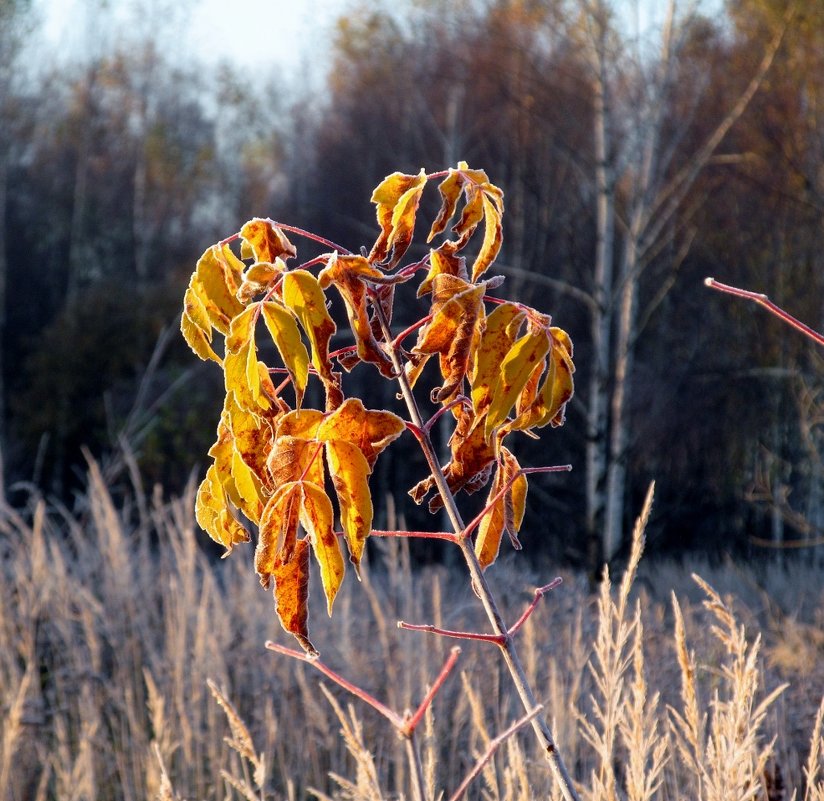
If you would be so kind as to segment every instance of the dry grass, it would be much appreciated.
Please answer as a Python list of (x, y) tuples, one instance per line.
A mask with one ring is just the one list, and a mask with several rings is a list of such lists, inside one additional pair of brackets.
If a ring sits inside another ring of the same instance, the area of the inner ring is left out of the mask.
[[(382, 720), (333, 688), (325, 696), (312, 669), (265, 651), (263, 641), (283, 637), (243, 551), (216, 565), (200, 549), (202, 535), (194, 529), (191, 498), (116, 505), (95, 466), (79, 513), (48, 507), (36, 498), (27, 512), (0, 510), (0, 801), (31, 799), (250, 799), (400, 799), (408, 789), (403, 745)], [(824, 666), (820, 616), (824, 592), (814, 570), (775, 574), (776, 592), (764, 593), (765, 580), (731, 570), (707, 576), (725, 595), (704, 584), (691, 586), (670, 568), (658, 570), (659, 580), (636, 581), (642, 544), (640, 535), (623, 577), (614, 589), (606, 579), (596, 599), (574, 575), (544, 601), (519, 635), (526, 668), (584, 798), (636, 801), (682, 799), (780, 801), (824, 801)], [(426, 635), (396, 630), (397, 619), (452, 628), (482, 628), (481, 614), (466, 582), (440, 568), (413, 571), (403, 542), (380, 543), (361, 586), (349, 577), (330, 620), (315, 607), (313, 638), (323, 651), (323, 660), (397, 710), (415, 707), (442, 664), (451, 643)], [(420, 747), (429, 797), (448, 799), (468, 770), (482, 760), (467, 798), (512, 801), (554, 796), (544, 762), (526, 731), (512, 736), (484, 763), (494, 739), (521, 716), (492, 647), (466, 644), (459, 665), (428, 713)], [(546, 575), (532, 575), (524, 553), (490, 572), (509, 619), (514, 619)], [(676, 586), (673, 600), (657, 599), (658, 588)]]

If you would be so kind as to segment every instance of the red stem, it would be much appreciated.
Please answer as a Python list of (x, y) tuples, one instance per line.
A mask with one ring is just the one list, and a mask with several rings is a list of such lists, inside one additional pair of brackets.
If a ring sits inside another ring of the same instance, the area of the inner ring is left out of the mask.
[(706, 278), (704, 283), (708, 287), (722, 292), (753, 301), (765, 308), (771, 313), (815, 342), (819, 345), (824, 346), (824, 335), (811, 328), (769, 300), (767, 295), (745, 290), (719, 282), (712, 278)]
[(560, 585), (563, 581), (561, 577), (557, 577), (548, 584), (535, 589), (533, 600), (525, 610), (521, 616), (508, 630), (509, 637), (515, 635), (528, 619), (534, 611), (543, 596)]
[(314, 241), (340, 253), (347, 255), (351, 255), (351, 251), (343, 247), (336, 244), (330, 240), (305, 230), (299, 227), (285, 224), (270, 219), (266, 219), (270, 224), (285, 231), (299, 235)]
[(406, 725), (406, 721), (393, 711), (364, 690), (348, 681), (323, 663), (318, 658), (309, 656), (303, 652), (297, 651), (270, 641), (266, 641), (265, 648), (309, 664), (340, 686), (372, 707), (391, 722), (396, 729), (403, 731)]
[(410, 624), (403, 621), (398, 621), (397, 626), (399, 629), (424, 632), (452, 638), (479, 641), (490, 642), (500, 646), (504, 644), (506, 635), (487, 634), (476, 632), (470, 632), (451, 630), (440, 628), (430, 624)]
[(430, 314), (410, 326), (396, 336), (392, 341), (391, 345), (393, 348), (397, 348), (402, 340), (419, 328), (431, 321), (432, 315)]
[(460, 648), (456, 646), (450, 650), (450, 654), (443, 666), (440, 673), (415, 712), (409, 717), (405, 721), (402, 733), (405, 737), (410, 737), (420, 723), (429, 707), (450, 673), (454, 667), (461, 652)]
[(425, 424), (424, 429), (428, 434), (430, 432), (432, 427), (443, 414), (457, 405), (462, 404), (470, 404), (469, 399), (462, 395), (459, 395), (447, 404), (438, 409)]

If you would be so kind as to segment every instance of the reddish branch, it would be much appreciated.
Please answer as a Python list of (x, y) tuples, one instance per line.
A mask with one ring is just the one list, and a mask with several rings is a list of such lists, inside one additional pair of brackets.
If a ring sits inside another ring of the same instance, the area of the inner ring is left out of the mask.
[(745, 290), (722, 283), (708, 277), (704, 282), (706, 286), (724, 293), (750, 300), (765, 308), (771, 313), (815, 342), (819, 345), (824, 346), (824, 335), (811, 328), (769, 300), (768, 295)]

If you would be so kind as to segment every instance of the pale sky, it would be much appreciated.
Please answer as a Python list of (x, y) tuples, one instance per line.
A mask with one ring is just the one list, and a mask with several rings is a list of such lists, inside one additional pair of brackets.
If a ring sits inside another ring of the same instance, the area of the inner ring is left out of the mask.
[[(300, 73), (310, 52), (321, 55), (326, 49), (337, 17), (353, 3), (346, 0), (35, 0), (35, 12), (43, 22), (43, 31), (48, 47), (68, 56), (100, 33), (101, 40), (111, 30), (110, 20), (114, 20), (127, 29), (144, 28), (138, 34), (148, 32), (182, 58), (193, 57), (212, 63), (225, 59), (239, 66), (281, 67), (288, 72)], [(135, 13), (138, 8), (143, 9), (142, 16)], [(90, 16), (90, 9), (99, 9)]]

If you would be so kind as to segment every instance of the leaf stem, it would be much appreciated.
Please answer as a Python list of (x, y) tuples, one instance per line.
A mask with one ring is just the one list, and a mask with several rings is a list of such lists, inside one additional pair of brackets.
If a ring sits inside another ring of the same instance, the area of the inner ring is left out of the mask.
[(819, 345), (824, 346), (824, 335), (808, 326), (771, 301), (767, 295), (746, 290), (719, 282), (709, 276), (704, 282), (706, 286), (724, 293), (750, 300), (765, 308), (771, 313), (815, 342)]
[(424, 632), (455, 639), (473, 640), (477, 641), (490, 642), (497, 645), (502, 646), (506, 635), (488, 634), (477, 632), (469, 632), (445, 629), (437, 627), (431, 624), (412, 624), (402, 621), (398, 621), (397, 626), (399, 629)]
[(448, 657), (442, 668), (440, 673), (419, 705), (415, 712), (405, 720), (402, 733), (410, 737), (422, 720), (427, 710), (457, 662), (459, 656), (461, 652), (461, 648), (456, 646), (451, 649)]
[(330, 240), (299, 227), (278, 222), (267, 218), (267, 222), (278, 228), (312, 240), (342, 254), (351, 255), (351, 251), (343, 247), (336, 244)]

